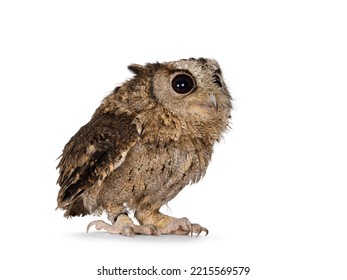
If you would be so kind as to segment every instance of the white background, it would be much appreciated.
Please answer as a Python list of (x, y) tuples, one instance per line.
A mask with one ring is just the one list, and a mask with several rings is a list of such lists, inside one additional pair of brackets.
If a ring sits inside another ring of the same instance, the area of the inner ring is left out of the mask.
[[(1, 178), (1, 279), (123, 279), (165, 279), (158, 277), (108, 277), (95, 275), (100, 266), (132, 268), (150, 266), (188, 269), (192, 266), (250, 266), (252, 272), (246, 277), (205, 277), (212, 279), (347, 279), (346, 177), (347, 155), (347, 10), (342, 1), (174, 1), (1, 1), (0, 10)], [(209, 228), (210, 233), (207, 237), (165, 236), (157, 237), (139, 236), (129, 238), (94, 231), (87, 235), (84, 230), (93, 217), (65, 219), (61, 211), (55, 211), (58, 188), (55, 184), (58, 175), (56, 159), (67, 141), (90, 117), (102, 99), (115, 87), (131, 76), (126, 68), (128, 64), (172, 60), (200, 56), (218, 59), (234, 99), (232, 129), (217, 147), (206, 176), (200, 183), (186, 188), (163, 210), (174, 216), (184, 216)], [(171, 279), (194, 279), (193, 275), (182, 277)]]

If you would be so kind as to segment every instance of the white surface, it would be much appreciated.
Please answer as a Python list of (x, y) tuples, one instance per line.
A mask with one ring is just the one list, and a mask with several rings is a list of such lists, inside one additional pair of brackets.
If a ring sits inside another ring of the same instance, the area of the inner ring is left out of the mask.
[[(1, 273), (1, 279), (43, 278), (56, 279), (101, 279), (96, 273), (97, 268), (120, 266), (125, 268), (148, 267), (188, 269), (192, 266), (251, 266), (251, 274), (237, 279), (346, 279), (347, 244), (346, 240), (347, 134), (346, 130), (347, 74), (347, 11), (342, 1), (177, 1), (3, 1), (0, 5), (1, 143)], [(104, 96), (131, 74), (126, 70), (127, 64), (174, 60), (190, 57), (213, 57), (219, 61), (234, 99), (232, 130), (217, 147), (212, 163), (203, 181), (185, 189), (169, 204), (172, 216), (185, 216), (209, 228), (211, 235), (194, 239), (174, 236), (125, 238), (94, 231), (85, 235), (85, 228), (94, 217), (64, 219), (61, 211), (55, 211), (57, 194), (55, 161), (67, 141), (90, 117)], [(116, 279), (162, 279), (158, 277), (120, 277)], [(193, 276), (178, 277), (189, 280)]]

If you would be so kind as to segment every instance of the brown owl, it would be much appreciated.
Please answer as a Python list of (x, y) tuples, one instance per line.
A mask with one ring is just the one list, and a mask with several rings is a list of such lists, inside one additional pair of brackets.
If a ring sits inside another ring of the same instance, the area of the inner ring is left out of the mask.
[[(105, 210), (112, 224), (99, 220), (91, 222), (87, 228), (87, 232), (93, 224), (98, 230), (104, 229), (110, 233), (116, 233), (128, 236), (139, 234), (157, 235), (166, 234), (199, 234), (203, 231), (207, 234), (208, 230), (198, 224), (192, 223), (186, 218), (175, 218), (160, 213), (160, 208), (176, 196), (186, 185), (198, 182), (204, 175), (211, 158), (214, 144), (221, 139), (223, 132), (227, 131), (231, 108), (231, 97), (223, 80), (221, 69), (216, 61), (203, 58), (196, 59), (190, 58), (172, 62), (147, 64), (143, 66), (135, 64), (128, 67), (135, 75), (105, 98), (88, 123), (82, 127), (65, 146), (58, 166), (60, 174), (57, 182), (60, 186), (57, 202), (59, 208), (64, 209), (66, 217), (94, 214), (100, 214)], [(129, 209), (134, 211), (134, 217), (138, 220), (139, 225), (134, 224), (128, 213)]]

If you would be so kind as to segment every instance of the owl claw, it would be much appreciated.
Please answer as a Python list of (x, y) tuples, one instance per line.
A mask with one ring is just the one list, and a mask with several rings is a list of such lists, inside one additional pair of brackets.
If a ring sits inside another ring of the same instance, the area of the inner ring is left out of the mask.
[(119, 224), (111, 225), (101, 220), (97, 220), (90, 223), (87, 227), (87, 232), (88, 234), (90, 228), (94, 225), (97, 231), (103, 229), (112, 234), (119, 234), (124, 235), (129, 237), (133, 237), (135, 234), (154, 235), (158, 236), (160, 234), (158, 230), (155, 226), (151, 225), (145, 225), (125, 224)]
[(192, 238), (196, 233), (196, 237), (200, 236), (201, 233), (204, 232), (208, 235), (208, 230), (198, 224), (192, 223), (186, 218), (182, 218), (178, 219), (174, 219), (170, 222), (163, 228), (158, 228), (153, 225), (136, 225), (132, 223), (122, 223), (111, 225), (101, 220), (97, 220), (90, 223), (87, 227), (87, 234), (91, 227), (95, 226), (96, 230), (101, 230), (103, 229), (112, 234), (119, 234), (127, 236), (132, 237), (136, 234), (153, 235), (158, 236), (162, 234), (186, 235), (190, 235)]
[(207, 236), (208, 230), (198, 224), (194, 224), (190, 222), (187, 218), (179, 218), (181, 219), (176, 219), (171, 222), (164, 228), (160, 230), (162, 235), (163, 234), (167, 234), (184, 235), (191, 235), (189, 236), (193, 237), (195, 233), (197, 238), (201, 233), (201, 232), (205, 232)]
[(131, 226), (126, 224), (121, 226), (111, 225), (101, 220), (97, 220), (90, 223), (89, 224), (87, 227), (87, 233), (88, 233), (90, 228), (94, 225), (97, 231), (103, 229), (110, 233), (115, 234), (120, 234), (131, 237), (134, 236), (134, 231)]
[(89, 223), (86, 230), (86, 233), (88, 233), (90, 228), (94, 225), (96, 226), (94, 227), (98, 230), (101, 230), (102, 229), (101, 222), (103, 223), (103, 221), (99, 220), (98, 221), (94, 221)]
[(197, 237), (203, 232), (205, 232), (205, 236), (207, 236), (209, 232), (206, 228), (203, 227), (198, 224), (192, 224), (194, 231), (193, 229), (194, 233), (198, 234), (195, 236)]

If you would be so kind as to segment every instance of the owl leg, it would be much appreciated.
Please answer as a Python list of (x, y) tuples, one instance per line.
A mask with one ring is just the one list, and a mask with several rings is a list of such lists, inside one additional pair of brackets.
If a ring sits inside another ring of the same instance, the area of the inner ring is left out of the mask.
[(116, 234), (119, 234), (131, 237), (137, 234), (154, 235), (158, 235), (158, 231), (157, 230), (154, 226), (148, 225), (143, 226), (141, 225), (135, 225), (130, 217), (125, 213), (121, 213), (116, 217), (115, 221), (112, 225), (105, 222), (101, 220), (94, 221), (90, 223), (87, 227), (87, 234), (89, 230), (93, 225), (94, 225), (97, 230), (105, 229), (108, 233)]
[(151, 224), (157, 228), (159, 234), (189, 235), (193, 236), (193, 234), (197, 234), (197, 238), (203, 231), (208, 235), (208, 230), (198, 224), (192, 223), (186, 218), (176, 218), (169, 216), (163, 214), (158, 211), (154, 212), (135, 213), (136, 218), (138, 219), (141, 225), (146, 224)]

